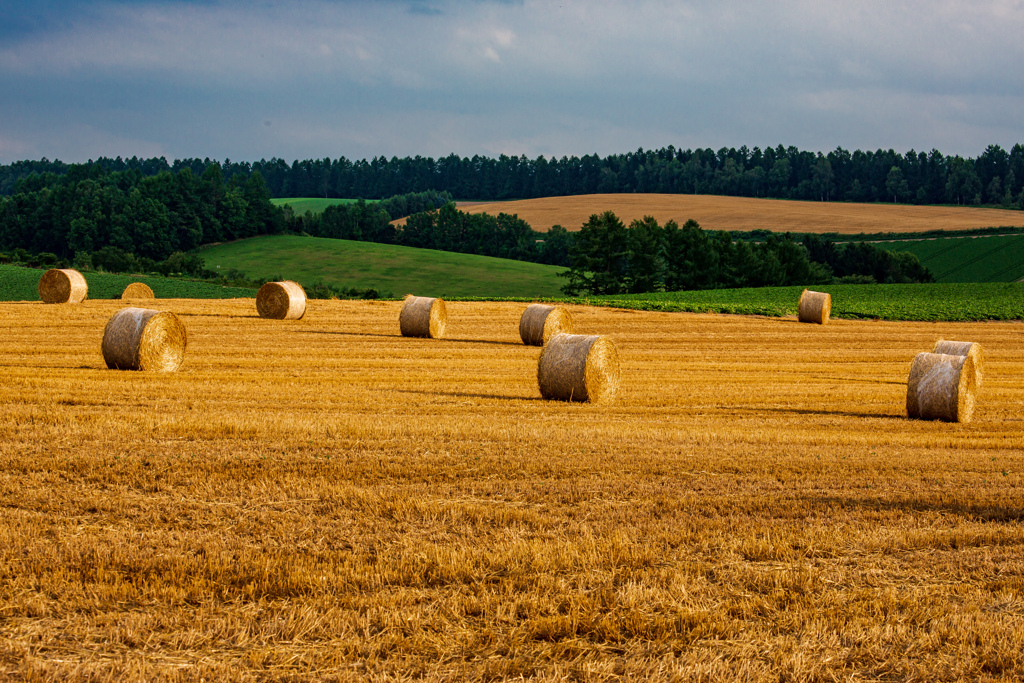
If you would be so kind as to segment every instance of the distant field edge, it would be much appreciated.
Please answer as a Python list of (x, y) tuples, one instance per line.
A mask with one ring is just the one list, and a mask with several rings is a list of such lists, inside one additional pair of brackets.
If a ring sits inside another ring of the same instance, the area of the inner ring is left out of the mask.
[[(218, 299), (255, 297), (256, 290), (242, 287), (224, 286), (207, 281), (149, 275), (117, 274), (83, 271), (88, 287), (87, 299), (119, 299), (126, 286), (134, 281), (149, 285), (156, 297), (155, 301), (162, 299)], [(9, 302), (18, 301), (39, 302), (38, 281), (46, 269), (0, 264), (0, 301)]]
[(968, 230), (995, 226), (1024, 225), (1024, 212), (1015, 209), (938, 205), (919, 205), (812, 201), (721, 196), (644, 193), (578, 195), (481, 203), (461, 202), (469, 213), (516, 214), (538, 231), (545, 232), (556, 224), (572, 231), (577, 230), (594, 214), (612, 211), (627, 224), (636, 219), (652, 216), (662, 223), (672, 219), (681, 224), (690, 219), (696, 220), (703, 229), (746, 232), (765, 229), (773, 232), (854, 234), (867, 233), (911, 233), (935, 230)]
[[(822, 285), (808, 288), (832, 295), (831, 317), (839, 319), (870, 319), (896, 321), (966, 322), (973, 321), (1005, 321), (1024, 320), (1024, 283), (940, 283), (928, 284)], [(449, 298), (453, 301), (506, 301), (562, 303), (645, 311), (756, 315), (775, 317), (795, 316), (800, 295), (805, 287), (792, 286), (657, 293), (649, 294), (578, 297), (525, 298)]]

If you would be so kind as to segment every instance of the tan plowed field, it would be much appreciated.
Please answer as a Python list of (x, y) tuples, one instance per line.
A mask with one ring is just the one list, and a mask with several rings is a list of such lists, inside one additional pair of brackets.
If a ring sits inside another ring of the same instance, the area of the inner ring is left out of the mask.
[[(88, 301), (82, 305), (0, 304), (5, 330), (0, 342), (0, 677), (37, 680), (376, 680), (613, 679), (734, 681), (891, 680), (1019, 680), (1024, 678), (1024, 326), (1018, 323), (942, 324), (835, 320), (825, 327), (769, 318), (573, 308), (580, 332), (609, 334), (618, 346), (624, 374), (617, 403), (602, 407), (541, 401), (534, 379), (539, 349), (518, 343), (518, 320), (525, 303), (450, 303), (447, 340), (398, 337), (399, 302), (311, 301), (303, 321), (260, 320), (251, 300), (160, 300), (157, 307), (178, 313), (190, 332), (184, 369), (174, 375), (107, 371), (99, 351), (103, 328), (119, 301)], [(902, 414), (909, 361), (940, 337), (981, 342), (989, 357), (974, 423), (909, 422)]]
[(701, 195), (636, 194), (604, 194), (563, 197), (557, 197), (489, 203), (464, 203), (460, 208), (471, 213), (516, 214), (535, 230), (546, 231), (556, 224), (575, 231), (593, 214), (611, 210), (627, 224), (650, 214), (663, 224), (671, 219), (681, 224), (692, 217), (706, 230), (747, 231), (765, 229), (780, 232), (855, 234), (887, 232), (921, 232), (931, 230), (958, 230), (1005, 226), (1024, 226), (1024, 213), (1010, 210), (966, 207), (926, 206), (793, 201)]

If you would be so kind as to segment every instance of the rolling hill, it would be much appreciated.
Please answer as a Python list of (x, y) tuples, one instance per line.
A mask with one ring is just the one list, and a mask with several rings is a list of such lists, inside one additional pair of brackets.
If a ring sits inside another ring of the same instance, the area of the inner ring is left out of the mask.
[(1015, 282), (1024, 278), (1024, 234), (1006, 235), (982, 235), (962, 237), (931, 237), (924, 239), (892, 240), (875, 242), (876, 246), (892, 251), (907, 251), (917, 256), (920, 262), (932, 272), (938, 282)]
[(612, 210), (626, 223), (650, 214), (663, 224), (672, 218), (681, 224), (691, 218), (708, 230), (748, 231), (762, 229), (780, 232), (852, 234), (890, 232), (923, 232), (931, 230), (961, 230), (1000, 226), (1024, 226), (1024, 211), (969, 207), (860, 204), (841, 202), (811, 202), (700, 195), (634, 194), (600, 194), (487, 203), (465, 202), (459, 204), (460, 209), (472, 213), (515, 214), (539, 231), (546, 231), (556, 224), (575, 231), (593, 214)]
[(518, 261), (416, 248), (334, 239), (294, 236), (259, 237), (208, 247), (199, 252), (209, 269), (236, 268), (255, 278), (286, 278), (308, 283), (319, 281), (344, 287), (373, 288), (384, 294), (403, 295), (407, 293), (429, 296), (488, 297), (550, 297), (562, 295), (559, 288), (566, 282), (555, 275), (563, 268)]

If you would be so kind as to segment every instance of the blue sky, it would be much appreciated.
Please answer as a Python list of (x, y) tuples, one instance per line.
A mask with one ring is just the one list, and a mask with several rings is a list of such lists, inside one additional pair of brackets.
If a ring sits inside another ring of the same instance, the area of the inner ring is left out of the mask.
[(618, 153), (642, 148), (794, 145), (804, 150), (914, 148), (976, 157), (989, 143), (1010, 147), (1024, 137), (1024, 0), (969, 2), (959, 0), (742, 2), (729, 0), (685, 2), (426, 0), (261, 2), (160, 0), (148, 2), (0, 1), (0, 162), (47, 157), (72, 162), (103, 156), (205, 157), (240, 160), (309, 158), (525, 154), (529, 157)]

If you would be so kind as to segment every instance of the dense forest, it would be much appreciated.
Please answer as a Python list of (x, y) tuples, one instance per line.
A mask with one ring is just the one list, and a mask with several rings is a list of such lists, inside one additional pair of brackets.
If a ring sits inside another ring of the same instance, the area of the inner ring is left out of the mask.
[(563, 274), (569, 281), (562, 289), (568, 294), (611, 294), (747, 287), (824, 284), (836, 282), (860, 283), (881, 282), (933, 282), (933, 277), (911, 253), (891, 253), (866, 243), (837, 244), (810, 234), (799, 242), (786, 235), (768, 233), (762, 241), (735, 241), (728, 232), (703, 230), (692, 219), (680, 227), (674, 220), (662, 226), (652, 217), (635, 220), (627, 227), (612, 211), (590, 217), (567, 248), (571, 268)]
[[(601, 193), (685, 193), (809, 200), (933, 204), (982, 204), (1024, 209), (1024, 145), (1015, 144), (1009, 152), (997, 145), (990, 145), (976, 158), (943, 155), (940, 151), (899, 153), (892, 150), (809, 152), (790, 146), (683, 150), (672, 147), (613, 155), (530, 159), (525, 156), (463, 157), (454, 154), (438, 159), (420, 157), (378, 157), (354, 161), (341, 157), (288, 162), (278, 158), (253, 162), (218, 162), (207, 159), (100, 159), (94, 162), (107, 171), (140, 173), (144, 177), (189, 169), (200, 178), (211, 166), (218, 165), (227, 183), (239, 176), (243, 182), (258, 172), (272, 197), (323, 197), (377, 199), (432, 190), (445, 191), (460, 199), (499, 200)], [(0, 165), (0, 195), (15, 194), (18, 181), (35, 173), (65, 174), (75, 166), (45, 159)]]
[[(376, 242), (524, 260), (568, 267), (566, 293), (609, 293), (817, 283), (852, 277), (865, 282), (931, 281), (931, 275), (910, 255), (892, 255), (865, 242), (842, 246), (811, 236), (802, 243), (766, 232), (736, 241), (727, 232), (705, 232), (692, 220), (680, 227), (672, 220), (663, 227), (649, 217), (626, 226), (610, 212), (592, 216), (577, 234), (558, 226), (539, 234), (515, 215), (470, 214), (457, 209), (449, 194), (430, 191), (400, 195), (372, 203), (364, 200), (327, 207), (321, 214), (294, 215), (289, 208), (275, 207), (261, 173), (237, 174), (226, 180), (220, 165), (210, 164), (199, 176), (189, 167), (148, 176), (138, 169), (111, 171), (95, 164), (70, 166), (64, 174), (32, 174), (18, 181), (16, 195), (0, 198), (0, 248), (17, 254), (18, 261), (33, 253), (37, 264), (67, 263), (83, 269), (98, 267), (115, 272), (146, 271), (204, 273), (201, 258), (186, 253), (203, 244), (271, 234), (287, 233)], [(394, 218), (408, 217), (403, 227), (392, 224)]]

